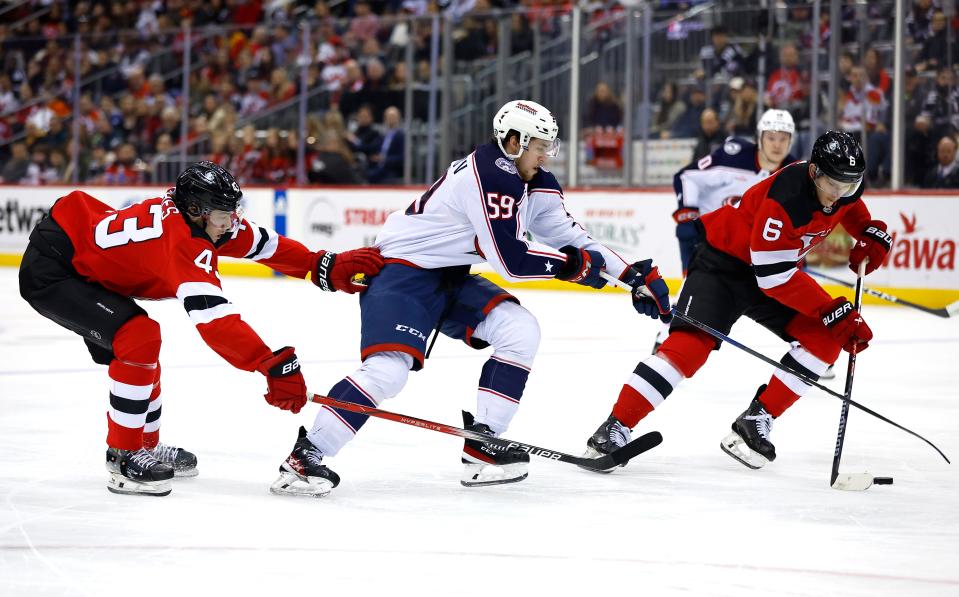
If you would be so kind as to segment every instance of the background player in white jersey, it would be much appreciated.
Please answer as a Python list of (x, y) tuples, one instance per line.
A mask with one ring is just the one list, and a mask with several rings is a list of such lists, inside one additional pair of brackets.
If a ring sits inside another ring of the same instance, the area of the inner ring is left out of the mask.
[[(494, 117), (494, 139), (457, 162), (404, 211), (392, 213), (375, 241), (387, 263), (361, 299), (362, 336), (361, 347), (362, 367), (333, 386), (328, 395), (337, 399), (374, 407), (403, 389), (410, 371), (423, 368), (428, 336), (435, 330), (478, 349), (492, 345), (495, 350), (483, 366), (478, 385), (476, 414), (463, 413), (467, 429), (491, 435), (503, 434), (516, 412), (539, 344), (540, 332), (536, 319), (516, 298), (486, 279), (469, 273), (470, 266), (486, 261), (506, 280), (521, 281), (556, 278), (597, 288), (606, 285), (599, 273), (603, 268), (634, 286), (646, 285), (657, 299), (634, 298), (634, 307), (652, 318), (668, 312), (668, 289), (650, 260), (631, 265), (595, 240), (565, 211), (560, 183), (544, 166), (558, 149), (556, 120), (545, 107), (530, 101), (510, 101)], [(292, 452), (280, 467), (280, 476), (270, 489), (275, 493), (316, 496), (327, 495), (339, 483), (339, 476), (321, 463), (324, 456), (334, 456), (356, 433), (369, 417), (324, 406), (309, 433), (302, 427)], [(465, 440), (463, 485), (472, 486), (520, 481), (527, 476), (528, 454), (515, 450), (503, 451), (473, 440)]]

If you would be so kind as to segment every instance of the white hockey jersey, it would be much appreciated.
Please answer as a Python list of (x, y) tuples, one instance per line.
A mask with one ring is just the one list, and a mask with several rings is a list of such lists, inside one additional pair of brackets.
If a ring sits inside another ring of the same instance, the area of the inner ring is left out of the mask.
[(492, 142), (481, 146), (468, 156), (452, 163), (446, 172), (418, 199), (405, 210), (391, 213), (378, 235), (375, 244), (386, 259), (402, 260), (419, 267), (428, 269), (488, 262), (497, 274), (512, 282), (554, 278), (567, 257), (557, 249), (567, 245), (599, 251), (606, 261), (606, 271), (615, 276), (620, 277), (629, 265), (615, 253), (591, 238), (584, 229), (565, 209), (561, 187), (553, 174), (541, 168), (528, 184), (520, 176), (513, 162), (505, 156), (496, 143)]
[[(727, 204), (738, 202), (747, 189), (769, 176), (771, 172), (761, 169), (759, 165), (757, 145), (744, 139), (731, 137), (711, 154), (685, 167), (674, 176), (674, 188), (679, 204), (679, 208), (697, 209), (701, 214), (709, 213)], [(792, 163), (796, 158), (790, 154), (783, 161), (782, 166)]]

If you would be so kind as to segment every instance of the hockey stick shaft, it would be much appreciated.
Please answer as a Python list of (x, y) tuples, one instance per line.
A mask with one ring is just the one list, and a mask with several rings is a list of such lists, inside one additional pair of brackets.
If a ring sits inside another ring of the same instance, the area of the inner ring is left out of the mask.
[[(810, 386), (818, 388), (827, 394), (849, 403), (849, 405), (857, 408), (921, 440), (936, 450), (947, 463), (951, 463), (947, 456), (934, 444), (926, 438), (867, 407), (819, 383), (806, 375), (770, 358), (703, 323), (680, 312), (674, 307), (672, 311), (673, 316), (706, 333), (721, 341), (726, 342), (778, 369), (797, 377)], [(633, 293), (633, 288), (604, 271), (601, 275), (608, 283)]]
[(608, 455), (596, 458), (579, 457), (525, 443), (499, 438), (453, 426), (344, 401), (323, 395), (308, 393), (309, 400), (326, 406), (401, 423), (408, 425), (476, 441), (504, 450), (517, 449), (531, 455), (557, 461), (570, 463), (593, 470), (606, 470), (625, 463), (633, 457), (662, 443), (662, 436), (657, 432), (650, 432), (634, 440), (625, 446)]
[[(934, 308), (923, 306), (872, 288), (863, 287), (864, 293), (892, 303), (910, 307), (943, 318), (949, 318), (959, 312), (959, 301), (942, 308)], [(857, 285), (844, 280), (816, 270), (806, 268), (805, 271), (812, 275), (853, 289)]]
[[(832, 464), (830, 482), (830, 486), (836, 486), (836, 481), (839, 475), (839, 468), (849, 416), (849, 400), (851, 399), (853, 382), (857, 357), (858, 345), (854, 345), (849, 352), (844, 392), (846, 398), (843, 402), (840, 415), (835, 448)], [(854, 308), (857, 312), (861, 312), (863, 288), (863, 280), (868, 259), (864, 259), (859, 265), (855, 287)]]

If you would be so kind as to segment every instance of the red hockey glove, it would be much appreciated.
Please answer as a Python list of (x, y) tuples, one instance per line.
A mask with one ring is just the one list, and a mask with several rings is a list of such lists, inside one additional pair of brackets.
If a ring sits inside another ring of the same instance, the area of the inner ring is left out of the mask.
[(886, 230), (887, 226), (883, 221), (873, 220), (867, 223), (861, 234), (861, 239), (856, 242), (850, 252), (849, 261), (849, 268), (857, 274), (859, 266), (864, 259), (869, 258), (864, 274), (868, 274), (880, 267), (892, 245), (892, 237)]
[(368, 287), (368, 278), (377, 275), (384, 265), (384, 261), (378, 249), (371, 247), (362, 248), (338, 253), (320, 250), (315, 254), (312, 281), (323, 290), (332, 292), (338, 290), (351, 294), (364, 292)]
[(559, 250), (567, 255), (567, 260), (557, 273), (555, 277), (562, 280), (601, 289), (607, 284), (600, 274), (605, 266), (605, 258), (597, 251), (583, 249), (567, 245)]
[(852, 352), (854, 347), (857, 353), (861, 352), (867, 348), (870, 341), (873, 337), (873, 333), (860, 314), (847, 299), (840, 297), (835, 299), (820, 311), (821, 321), (829, 330), (833, 336), (847, 352)]
[[(633, 263), (623, 274), (620, 279), (634, 288), (632, 295), (633, 306), (638, 313), (656, 319), (662, 319), (664, 323), (669, 323), (672, 318), (668, 287), (660, 275), (657, 267), (652, 264), (652, 260), (649, 259)], [(651, 296), (638, 292), (644, 285)]]
[(307, 401), (307, 391), (305, 381), (302, 375), (298, 359), (292, 347), (285, 347), (274, 352), (272, 356), (262, 361), (256, 370), (266, 376), (268, 391), (264, 396), (268, 403), (281, 409), (298, 413)]

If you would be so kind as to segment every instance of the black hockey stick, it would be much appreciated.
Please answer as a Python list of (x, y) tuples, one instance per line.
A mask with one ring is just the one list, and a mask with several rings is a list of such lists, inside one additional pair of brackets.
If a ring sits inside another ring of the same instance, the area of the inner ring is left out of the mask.
[[(951, 304), (941, 308), (931, 308), (908, 301), (875, 289), (864, 287), (863, 290), (866, 294), (882, 299), (895, 304), (900, 304), (906, 306), (943, 318), (949, 318), (959, 313), (959, 300)], [(850, 288), (854, 288), (855, 284), (816, 270), (805, 268), (805, 271), (810, 274), (839, 284)]]
[(594, 458), (579, 457), (525, 443), (490, 436), (457, 427), (339, 400), (326, 396), (311, 393), (308, 397), (310, 401), (331, 407), (397, 422), (450, 435), (479, 441), (501, 450), (518, 449), (531, 455), (572, 464), (595, 471), (604, 471), (626, 464), (630, 459), (659, 445), (663, 439), (661, 434), (655, 431), (647, 433), (609, 454)]
[[(703, 331), (717, 339), (728, 343), (744, 351), (778, 369), (793, 375), (809, 385), (815, 387), (832, 396), (849, 403), (849, 405), (857, 408), (879, 419), (920, 439), (932, 447), (948, 463), (952, 463), (939, 448), (926, 438), (867, 407), (819, 383), (806, 375), (770, 358), (755, 350), (737, 341), (723, 333), (695, 319), (681, 313), (675, 306), (672, 310), (673, 316)], [(611, 284), (633, 293), (632, 288), (627, 284), (604, 272), (600, 275)]]
[[(849, 353), (844, 391), (845, 399), (842, 405), (831, 471), (830, 486), (835, 489), (848, 490), (866, 490), (873, 484), (874, 477), (867, 473), (848, 473), (840, 475), (839, 468), (848, 423), (849, 409), (856, 363), (858, 347), (854, 345)], [(857, 312), (861, 310), (863, 289), (863, 281), (867, 259), (860, 263), (855, 287), (854, 306)]]

